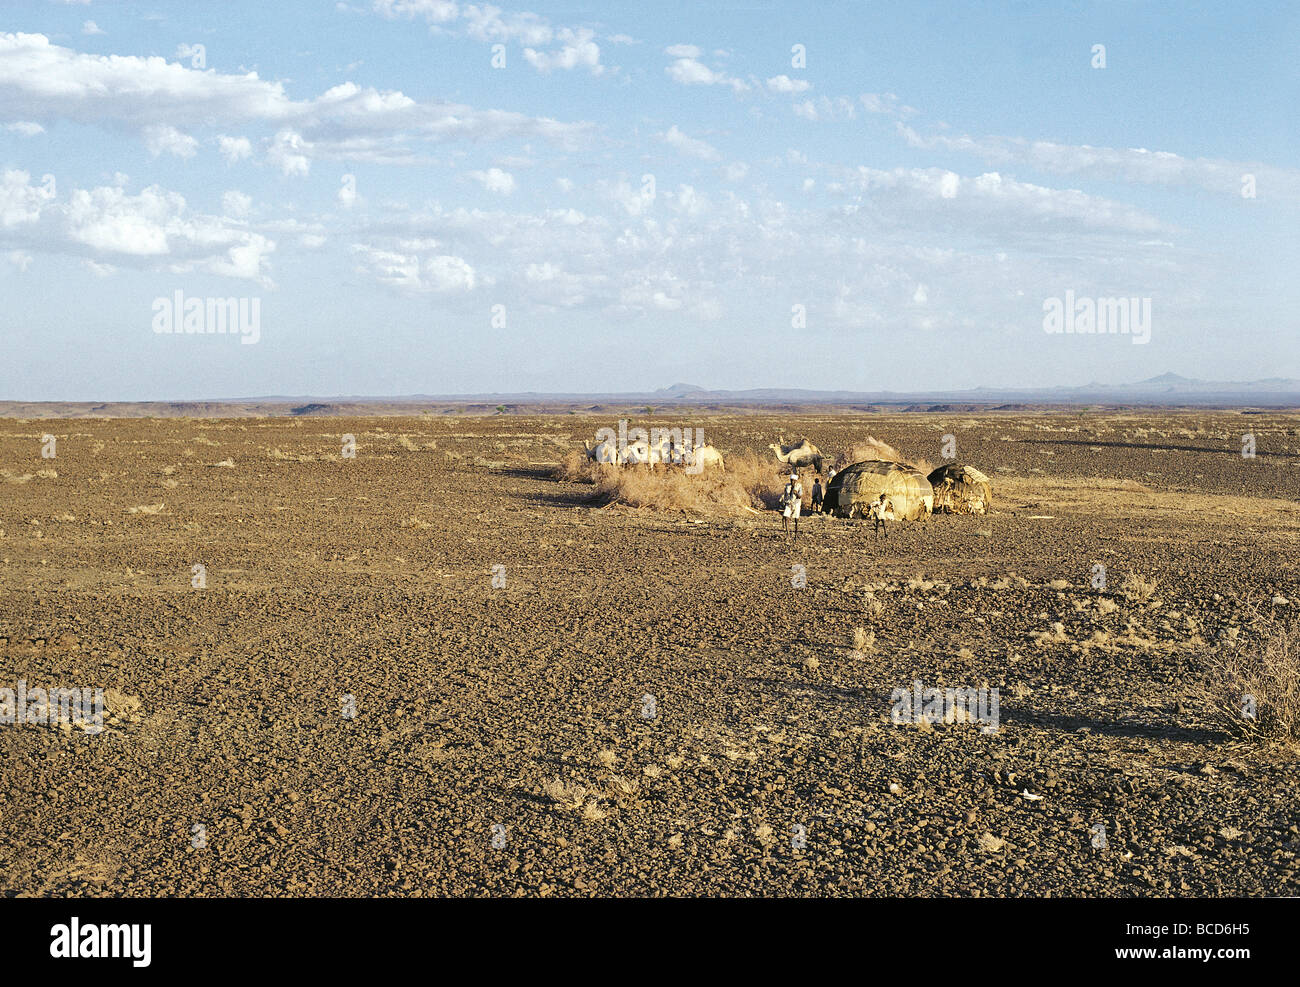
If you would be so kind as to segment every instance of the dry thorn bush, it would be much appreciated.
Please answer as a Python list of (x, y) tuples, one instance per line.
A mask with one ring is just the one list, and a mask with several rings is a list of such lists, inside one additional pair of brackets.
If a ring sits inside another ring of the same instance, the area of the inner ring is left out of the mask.
[[(1271, 615), (1256, 615), (1250, 623), (1251, 634), (1247, 637), (1227, 639), (1207, 657), (1208, 697), (1218, 719), (1234, 735), (1258, 742), (1282, 742), (1294, 745), (1300, 741), (1300, 622)], [(1254, 697), (1254, 719), (1245, 715), (1247, 697)]]
[(861, 627), (855, 627), (853, 633), (853, 651), (856, 656), (863, 656), (867, 652), (874, 649), (876, 636), (874, 631), (868, 631)]
[(1125, 575), (1120, 587), (1121, 594), (1128, 600), (1132, 602), (1145, 602), (1153, 596), (1158, 586), (1158, 581), (1154, 579), (1149, 580), (1138, 574), (1129, 572)]
[(546, 795), (562, 808), (571, 811), (576, 811), (583, 806), (587, 792), (586, 787), (575, 784), (567, 784), (557, 777), (543, 783), (543, 789)]
[(839, 455), (834, 462), (837, 470), (854, 463), (872, 460), (903, 463), (910, 466), (927, 475), (933, 470), (932, 464), (926, 459), (906, 456), (890, 444), (869, 435), (865, 440), (854, 444), (849, 450)]
[(639, 784), (635, 781), (619, 776), (612, 776), (608, 783), (608, 791), (611, 797), (619, 801), (628, 801), (635, 800), (640, 790)]

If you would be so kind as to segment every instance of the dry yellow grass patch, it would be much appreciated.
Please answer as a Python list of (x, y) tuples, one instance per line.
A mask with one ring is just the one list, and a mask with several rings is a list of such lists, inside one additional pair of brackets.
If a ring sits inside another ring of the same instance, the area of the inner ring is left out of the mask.
[(1248, 638), (1225, 641), (1207, 660), (1209, 698), (1221, 722), (1235, 735), (1258, 741), (1278, 741), (1293, 743), (1300, 741), (1300, 621), (1271, 616), (1256, 616), (1252, 621)]
[(1066, 632), (1063, 622), (1054, 622), (1050, 631), (1032, 631), (1031, 635), (1039, 646), (1048, 646), (1054, 644), (1060, 644), (1069, 643), (1071, 639)]
[(985, 832), (977, 840), (977, 848), (982, 852), (993, 854), (1000, 852), (1006, 845), (1006, 841), (990, 833)]
[(1147, 520), (1160, 516), (1179, 518), (1194, 514), (1211, 524), (1236, 525), (1248, 518), (1253, 526), (1294, 528), (1300, 508), (1294, 501), (1277, 498), (1223, 495), (1153, 489), (1135, 481), (1092, 477), (1076, 478), (1036, 475), (1032, 477), (1003, 476), (998, 483), (1006, 497), (1013, 501), (1022, 498), (1040, 503), (1043, 508), (1074, 512), (1111, 519), (1140, 517)]
[(587, 794), (587, 789), (583, 786), (573, 783), (566, 783), (557, 777), (543, 783), (543, 790), (548, 797), (560, 807), (569, 811), (575, 811), (582, 808)]
[(621, 776), (612, 776), (607, 783), (607, 788), (610, 796), (620, 801), (634, 800), (638, 796), (640, 789), (639, 783)]
[(1153, 596), (1158, 586), (1158, 581), (1154, 579), (1148, 579), (1136, 573), (1127, 573), (1120, 585), (1120, 591), (1130, 602), (1145, 602)]

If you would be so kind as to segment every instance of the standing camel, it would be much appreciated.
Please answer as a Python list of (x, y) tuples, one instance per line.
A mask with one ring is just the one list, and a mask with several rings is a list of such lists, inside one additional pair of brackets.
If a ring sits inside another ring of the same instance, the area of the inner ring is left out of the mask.
[(780, 461), (794, 469), (812, 466), (819, 475), (823, 470), (825, 457), (818, 448), (803, 437), (798, 445), (790, 446), (771, 444), (769, 446)]

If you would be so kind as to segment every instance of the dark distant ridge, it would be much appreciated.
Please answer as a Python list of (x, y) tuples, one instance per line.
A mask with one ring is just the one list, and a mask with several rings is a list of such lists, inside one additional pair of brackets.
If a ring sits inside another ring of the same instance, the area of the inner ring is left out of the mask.
[(713, 389), (682, 382), (650, 392), (600, 393), (561, 393), (529, 392), (388, 396), (270, 396), (228, 399), (134, 402), (29, 402), (0, 400), (0, 417), (213, 417), (279, 415), (304, 416), (392, 414), (482, 414), (532, 412), (604, 413), (619, 409), (684, 407), (702, 411), (823, 409), (827, 411), (1024, 411), (1036, 408), (1119, 407), (1211, 408), (1300, 408), (1300, 379), (1272, 378), (1241, 382), (1204, 381), (1167, 373), (1129, 384), (1090, 384), (1073, 387), (986, 387), (918, 392), (819, 390), (791, 387), (771, 387), (736, 390)]

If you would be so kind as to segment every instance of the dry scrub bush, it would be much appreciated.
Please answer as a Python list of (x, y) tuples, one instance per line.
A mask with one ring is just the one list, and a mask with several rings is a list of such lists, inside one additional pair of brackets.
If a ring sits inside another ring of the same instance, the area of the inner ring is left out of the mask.
[(634, 801), (639, 794), (640, 788), (639, 783), (621, 776), (613, 776), (608, 780), (607, 789), (609, 796), (620, 802)]
[(1153, 596), (1158, 586), (1158, 581), (1153, 579), (1149, 580), (1136, 573), (1127, 573), (1121, 583), (1120, 591), (1128, 601), (1145, 602)]
[(857, 656), (863, 656), (867, 652), (874, 649), (876, 636), (874, 631), (868, 631), (861, 627), (855, 627), (853, 633), (853, 653)]
[(727, 455), (724, 470), (708, 469), (695, 475), (676, 465), (658, 465), (652, 469), (643, 465), (621, 467), (594, 463), (577, 451), (571, 451), (555, 472), (557, 477), (572, 482), (586, 482), (594, 485), (593, 500), (636, 507), (716, 513), (738, 512), (743, 509), (775, 509), (783, 484), (780, 473), (753, 453)]
[[(1207, 657), (1209, 699), (1220, 721), (1235, 735), (1258, 742), (1281, 741), (1293, 744), (1300, 740), (1300, 621), (1270, 616), (1256, 616), (1251, 622), (1251, 635), (1226, 641)], [(1249, 699), (1253, 698), (1253, 718), (1246, 715)]]
[(872, 460), (879, 460), (903, 463), (912, 467), (927, 475), (932, 472), (933, 467), (928, 460), (906, 456), (893, 446), (872, 436), (868, 436), (864, 441), (856, 443), (848, 450), (840, 454), (835, 461), (835, 468), (839, 470), (854, 463)]
[(543, 789), (546, 795), (562, 808), (572, 811), (580, 809), (583, 805), (587, 792), (585, 787), (575, 784), (566, 784), (559, 777), (543, 782)]

